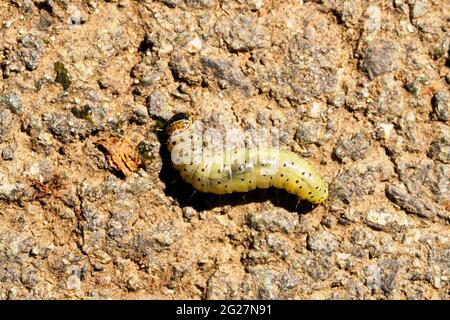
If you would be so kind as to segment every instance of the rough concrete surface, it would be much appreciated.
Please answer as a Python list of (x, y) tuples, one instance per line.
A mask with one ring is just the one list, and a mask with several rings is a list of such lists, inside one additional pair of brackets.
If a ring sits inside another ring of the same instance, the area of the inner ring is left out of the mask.
[[(450, 2), (446, 0), (279, 0), (0, 0), (0, 299), (450, 299), (450, 132), (449, 128), (450, 80)], [(330, 197), (323, 205), (313, 206), (283, 192), (269, 189), (228, 196), (195, 193), (172, 168), (159, 129), (163, 120), (182, 110), (211, 127), (230, 127), (246, 130), (280, 128), (281, 147), (298, 153), (317, 167), (330, 187)]]

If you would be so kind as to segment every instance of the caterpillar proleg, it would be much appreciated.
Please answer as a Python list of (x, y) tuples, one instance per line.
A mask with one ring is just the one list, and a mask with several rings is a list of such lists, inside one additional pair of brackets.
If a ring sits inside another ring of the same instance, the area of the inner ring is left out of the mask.
[(274, 148), (238, 148), (231, 150), (225, 148), (217, 150), (207, 150), (202, 147), (200, 137), (194, 133), (192, 122), (186, 114), (178, 113), (170, 119), (167, 126), (168, 140), (168, 149), (171, 153), (172, 165), (180, 172), (181, 178), (199, 191), (217, 194), (227, 194), (235, 192), (245, 192), (259, 188), (268, 188), (273, 187), (285, 190), (315, 204), (321, 203), (327, 199), (328, 193), (327, 186), (318, 172), (309, 162), (292, 152)]

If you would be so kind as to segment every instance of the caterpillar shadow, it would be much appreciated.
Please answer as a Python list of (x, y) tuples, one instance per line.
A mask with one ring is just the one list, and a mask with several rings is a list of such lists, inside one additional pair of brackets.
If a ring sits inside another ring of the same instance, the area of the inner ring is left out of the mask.
[(300, 214), (305, 214), (311, 211), (317, 206), (305, 200), (299, 201), (298, 197), (287, 192), (285, 190), (273, 188), (265, 189), (258, 189), (243, 193), (235, 193), (223, 195), (218, 195), (210, 193), (205, 193), (195, 190), (193, 186), (183, 181), (179, 174), (172, 165), (171, 160), (171, 156), (166, 146), (167, 138), (165, 131), (157, 132), (161, 147), (159, 151), (163, 164), (159, 176), (162, 182), (166, 184), (165, 194), (176, 200), (181, 207), (192, 207), (197, 211), (202, 211), (229, 205), (233, 206), (251, 203), (262, 203), (269, 200), (273, 205), (283, 208), (291, 212), (296, 212)]

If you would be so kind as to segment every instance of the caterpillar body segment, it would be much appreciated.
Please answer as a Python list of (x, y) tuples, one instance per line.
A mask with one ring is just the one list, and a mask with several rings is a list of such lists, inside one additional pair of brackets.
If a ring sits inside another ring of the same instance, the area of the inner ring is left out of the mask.
[(328, 193), (327, 186), (317, 171), (310, 163), (293, 152), (272, 148), (241, 148), (230, 150), (225, 148), (217, 150), (207, 150), (202, 147), (200, 137), (194, 133), (190, 119), (186, 115), (178, 114), (169, 121), (167, 132), (169, 136), (168, 145), (174, 167), (179, 171), (182, 179), (199, 191), (217, 194), (227, 194), (235, 192), (245, 192), (259, 188), (266, 188), (275, 187), (296, 195), (313, 203), (318, 204), (326, 200)]

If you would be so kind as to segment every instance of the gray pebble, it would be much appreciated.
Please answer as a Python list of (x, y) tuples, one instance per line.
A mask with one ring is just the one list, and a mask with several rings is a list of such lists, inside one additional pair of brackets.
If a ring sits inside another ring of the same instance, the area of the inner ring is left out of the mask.
[(323, 280), (327, 279), (330, 275), (332, 269), (331, 260), (329, 256), (323, 255), (321, 255), (313, 259), (310, 259), (306, 260), (304, 264), (304, 268), (307, 273), (312, 279), (316, 281)]
[(70, 219), (75, 217), (76, 216), (74, 210), (65, 206), (55, 206), (54, 209), (55, 213), (60, 217), (63, 219)]
[(287, 290), (292, 289), (298, 286), (300, 283), (301, 282), (299, 278), (294, 272), (287, 271), (283, 273), (280, 280), (280, 289), (283, 290)]
[(128, 290), (134, 292), (140, 289), (141, 287), (141, 281), (138, 275), (136, 274), (131, 274), (127, 280), (126, 285), (126, 286)]
[(425, 191), (424, 188), (426, 186), (432, 181), (436, 181), (435, 176), (434, 168), (435, 166), (433, 161), (429, 160), (412, 161), (408, 159), (406, 160), (397, 160), (396, 166), (396, 170), (398, 174), (400, 181), (404, 183), (407, 190), (413, 193), (418, 194)]
[(137, 105), (133, 107), (132, 114), (130, 117), (130, 121), (137, 123), (138, 125), (142, 125), (148, 122), (149, 115), (146, 107), (141, 105)]
[(12, 112), (16, 114), (21, 114), (23, 111), (23, 106), (22, 101), (20, 95), (19, 95), (15, 93), (6, 93), (1, 95), (0, 96), (0, 104), (3, 104), (7, 106), (10, 110)]
[(178, 80), (186, 83), (190, 85), (199, 85), (202, 80), (202, 75), (199, 67), (197, 58), (189, 55), (179, 53), (172, 55), (169, 63), (169, 67), (172, 72), (173, 76)]
[(435, 209), (431, 203), (409, 194), (410, 193), (392, 185), (387, 187), (386, 192), (389, 199), (398, 205), (403, 209), (408, 212), (412, 213), (424, 218), (430, 218), (435, 217), (436, 213)]
[(288, 258), (289, 254), (289, 245), (287, 241), (279, 235), (277, 234), (269, 234), (266, 239), (266, 242), (269, 247), (280, 256), (284, 259)]
[(250, 271), (250, 272), (254, 277), (256, 281), (257, 288), (257, 292), (258, 299), (262, 299), (266, 300), (270, 299), (274, 299), (275, 291), (276, 287), (275, 280), (275, 275), (272, 271), (258, 268)]
[(293, 232), (298, 225), (298, 218), (295, 214), (282, 211), (280, 212), (263, 211), (261, 212), (250, 213), (247, 218), (249, 225), (253, 228), (259, 231), (282, 231), (285, 233), (289, 233)]
[(394, 0), (394, 7), (398, 9), (402, 9), (400, 10), (405, 11), (407, 8), (407, 3), (406, 5), (405, 0)]
[(28, 48), (41, 49), (43, 45), (42, 41), (34, 36), (32, 35), (26, 35), (22, 37), (19, 42), (23, 47)]
[(443, 162), (444, 163), (450, 163), (450, 135), (445, 132), (431, 143), (430, 147), (427, 154), (431, 159)]
[(263, 28), (256, 23), (252, 18), (244, 14), (239, 14), (232, 19), (231, 21), (227, 18), (220, 20), (216, 26), (215, 31), (223, 36), (224, 39), (231, 51), (240, 52), (238, 51), (244, 52), (259, 48), (264, 48), (267, 44), (266, 33)]
[(9, 289), (8, 288), (7, 295), (7, 299), (10, 300), (16, 300), (21, 299), (21, 293), (17, 287), (13, 287)]
[(392, 259), (385, 259), (378, 263), (378, 266), (381, 274), (380, 275), (380, 287), (383, 292), (387, 295), (391, 294), (397, 286), (397, 276), (399, 272), (402, 265), (400, 261)]
[[(376, 234), (371, 230), (361, 226), (357, 226), (353, 231), (350, 238), (351, 243), (358, 247), (365, 249), (369, 248), (374, 246), (376, 237)], [(354, 256), (358, 256), (360, 255), (356, 255)]]
[(372, 80), (381, 75), (396, 70), (398, 63), (398, 54), (396, 46), (392, 43), (388, 42), (380, 42), (376, 43), (372, 43), (363, 53), (363, 58), (361, 63), (361, 67), (370, 80)]
[(27, 189), (24, 185), (19, 183), (15, 184), (11, 184), (3, 183), (4, 184), (0, 184), (0, 200), (4, 200), (6, 201), (20, 203), (28, 199), (32, 193), (31, 191)]
[(12, 148), (8, 147), (2, 150), (2, 158), (6, 161), (13, 160), (14, 158), (14, 150)]
[(450, 246), (448, 243), (441, 248), (430, 247), (429, 260), (430, 258), (430, 264), (433, 265), (439, 266), (440, 269), (443, 276), (448, 278), (450, 275)]
[(365, 289), (364, 284), (359, 281), (351, 280), (345, 284), (345, 287), (350, 298), (351, 299), (361, 300), (365, 299)]
[(380, 290), (381, 288), (381, 272), (380, 267), (376, 264), (372, 264), (368, 266), (367, 267), (365, 271), (366, 285), (370, 290)]
[(156, 240), (156, 247), (161, 248), (168, 247), (172, 245), (178, 240), (180, 236), (180, 232), (173, 222), (174, 221), (165, 221), (160, 223), (159, 223), (153, 232), (152, 237), (155, 242)]
[(193, 8), (210, 8), (215, 2), (215, 0), (184, 0), (186, 6)]
[(411, 82), (407, 82), (404, 87), (408, 92), (417, 96), (420, 92), (421, 89), (423, 85), (418, 81), (413, 81)]
[(66, 286), (67, 290), (74, 290), (76, 291), (81, 289), (81, 281), (79, 277), (75, 274), (73, 274), (69, 276), (66, 281)]
[(130, 217), (130, 214), (126, 212), (119, 211), (117, 212), (113, 212), (111, 217), (109, 221), (108, 220), (107, 232), (108, 236), (109, 236), (114, 239), (117, 240), (129, 234), (131, 230), (129, 221)]
[(139, 84), (145, 87), (155, 85), (160, 79), (164, 78), (164, 73), (166, 68), (167, 68), (166, 64), (161, 63), (161, 61), (155, 57), (150, 55), (145, 57), (138, 63), (132, 68), (131, 73), (132, 78), (135, 78)]
[(328, 103), (336, 107), (341, 107), (345, 104), (346, 100), (345, 96), (343, 95), (338, 94), (334, 95), (328, 99)]
[[(448, 199), (448, 191), (449, 181), (448, 177), (450, 177), (450, 166), (446, 164), (436, 164), (436, 173), (435, 177), (431, 182), (431, 187), (433, 194), (437, 195), (438, 203), (445, 203)], [(446, 215), (450, 216), (450, 211), (449, 213), (448, 209)], [(439, 211), (443, 213), (445, 211)]]
[(251, 249), (246, 256), (246, 259), (252, 264), (266, 264), (275, 260), (274, 255), (267, 251), (268, 250), (256, 249)]
[[(273, 58), (269, 56), (263, 59), (263, 64), (257, 67), (258, 74), (255, 80), (256, 85), (264, 92), (269, 92), (271, 97), (277, 101), (282, 107), (296, 106), (300, 106), (311, 101), (311, 97), (319, 97), (325, 95), (335, 93), (337, 85), (337, 72), (338, 68), (337, 63), (341, 53), (340, 45), (333, 42), (334, 46), (325, 41), (321, 41), (327, 37), (316, 30), (311, 34), (318, 34), (312, 38), (308, 39), (299, 33), (296, 33), (288, 39), (280, 48), (281, 52), (285, 52), (281, 60), (274, 54)], [(273, 66), (277, 66), (274, 70)]]
[(428, 1), (426, 0), (415, 0), (412, 7), (411, 14), (411, 18), (415, 19), (425, 15), (428, 8)]
[(339, 173), (333, 181), (330, 186), (330, 198), (333, 202), (335, 199), (347, 204), (351, 202), (355, 198), (372, 193), (375, 188), (374, 179), (373, 173), (369, 170), (362, 170), (358, 166), (354, 166), (346, 169)]
[(105, 221), (107, 220), (104, 212), (103, 211), (94, 209), (94, 207), (90, 205), (87, 205), (83, 207), (81, 212), (84, 219), (83, 229), (85, 230), (89, 230), (93, 231), (105, 228), (107, 222)]
[[(143, 231), (145, 232), (134, 234), (133, 239), (130, 244), (130, 249), (131, 247), (130, 253), (134, 257), (138, 259), (141, 259), (147, 256), (153, 255), (154, 249), (153, 251), (152, 245), (151, 234), (147, 231)], [(158, 260), (155, 261), (155, 263), (159, 264)]]
[(75, 139), (79, 139), (83, 140), (89, 136), (94, 128), (90, 122), (83, 119), (77, 119), (74, 115), (54, 112), (55, 113), (47, 113), (43, 115), (43, 120), (45, 124), (53, 135), (60, 140), (64, 142), (71, 141)]
[(32, 71), (33, 70), (37, 69), (39, 63), (40, 57), (40, 53), (37, 51), (33, 49), (24, 49), (20, 51), (19, 50), (19, 54), (25, 64), (27, 69)]
[(11, 2), (15, 2), (20, 8), (23, 13), (29, 15), (27, 14), (31, 14), (33, 11), (34, 5), (32, 1), (33, 0), (16, 0), (18, 1), (13, 1)]
[(341, 139), (336, 145), (334, 150), (334, 154), (340, 161), (344, 161), (346, 158), (350, 158), (354, 161), (364, 159), (366, 156), (369, 149), (371, 145), (371, 141), (367, 139), (363, 133), (354, 134), (350, 140), (345, 139)]
[(164, 93), (157, 91), (155, 91), (148, 96), (146, 101), (148, 114), (151, 116), (158, 117), (168, 120), (170, 117), (170, 111), (168, 107), (166, 95)]
[(195, 217), (198, 216), (198, 213), (194, 208), (190, 207), (183, 207), (182, 209), (183, 217), (189, 220), (190, 220)]
[(301, 143), (306, 144), (319, 144), (319, 145), (323, 142), (324, 134), (324, 129), (321, 125), (316, 122), (310, 122), (308, 123), (302, 124), (295, 134), (295, 139)]
[(203, 67), (211, 76), (221, 89), (226, 89), (230, 87), (239, 89), (246, 95), (252, 95), (256, 93), (256, 90), (253, 85), (245, 76), (241, 69), (237, 66), (233, 60), (219, 58), (209, 57), (201, 57), (201, 63)]
[(450, 119), (449, 116), (449, 97), (447, 93), (441, 91), (437, 91), (434, 95), (432, 99), (432, 103), (433, 109), (431, 116), (432, 119), (437, 120), (443, 121), (447, 121)]
[(369, 210), (366, 215), (366, 223), (371, 227), (377, 230), (396, 232), (403, 230), (408, 227), (408, 222), (407, 218), (404, 214), (386, 211), (382, 209), (380, 210)]
[(0, 108), (0, 143), (6, 141), (9, 137), (11, 129), (12, 123), (12, 115), (10, 111), (11, 110)]
[(268, 111), (266, 110), (261, 110), (260, 112), (259, 110), (256, 116), (256, 122), (261, 125), (266, 126), (270, 125), (269, 124), (270, 115)]
[(35, 70), (38, 66), (42, 51), (43, 44), (41, 40), (31, 35), (26, 35), (20, 39), (20, 43), (21, 47), (18, 53), (19, 56), (25, 64), (28, 70)]
[(33, 268), (30, 267), (26, 267), (22, 270), (21, 275), (21, 281), (24, 286), (28, 288), (32, 288), (36, 286), (41, 280), (39, 276), (37, 271)]
[(77, 195), (76, 187), (73, 185), (64, 190), (66, 191), (60, 196), (60, 200), (62, 201), (65, 206), (72, 208), (80, 204), (80, 200)]
[(338, 243), (336, 237), (332, 234), (326, 231), (320, 231), (318, 232), (313, 234), (308, 237), (308, 248), (313, 251), (317, 251), (329, 254), (335, 251), (338, 245)]

